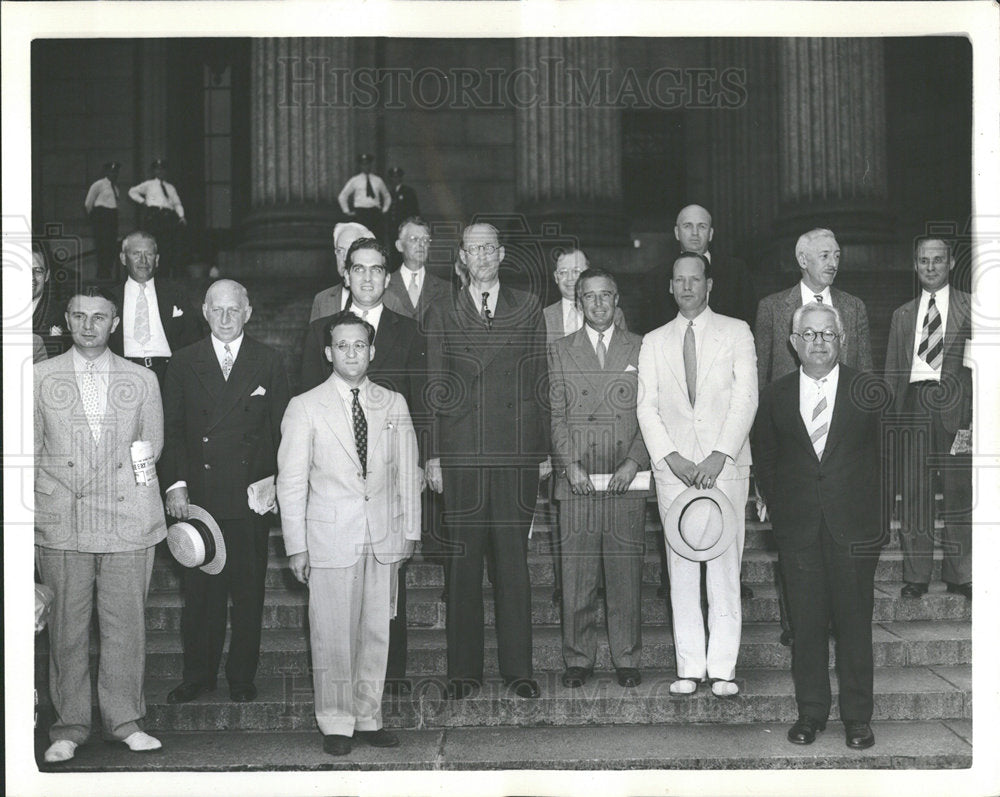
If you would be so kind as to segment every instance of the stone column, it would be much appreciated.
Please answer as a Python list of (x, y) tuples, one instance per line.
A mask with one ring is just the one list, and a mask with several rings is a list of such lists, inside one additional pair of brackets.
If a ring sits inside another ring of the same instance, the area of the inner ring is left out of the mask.
[(778, 57), (780, 101), (779, 114), (779, 206), (775, 229), (779, 243), (777, 254), (780, 269), (795, 270), (794, 243), (799, 234), (817, 226), (832, 228), (841, 246), (843, 266), (854, 269), (882, 268), (897, 254), (892, 235), (892, 218), (887, 208), (886, 118), (885, 79), (883, 44), (879, 39), (788, 38), (780, 40)]
[(570, 38), (523, 38), (516, 41), (516, 63), (523, 76), (514, 87), (517, 131), (516, 154), (516, 199), (518, 211), (527, 216), (532, 228), (539, 231), (541, 223), (558, 223), (560, 234), (578, 236), (583, 243), (625, 243), (627, 227), (622, 208), (620, 110), (611, 106), (616, 63), (616, 39), (608, 37)]

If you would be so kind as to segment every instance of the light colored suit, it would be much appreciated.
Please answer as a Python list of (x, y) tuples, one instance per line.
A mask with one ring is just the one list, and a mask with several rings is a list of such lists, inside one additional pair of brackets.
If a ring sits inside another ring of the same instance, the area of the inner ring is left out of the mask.
[[(543, 313), (546, 332), (546, 345), (550, 344), (555, 340), (565, 337), (563, 318), (562, 303), (561, 299), (556, 302), (545, 307)], [(620, 307), (615, 310), (614, 325), (617, 329), (628, 331), (628, 327), (623, 312)]]
[(42, 580), (56, 593), (49, 625), (50, 656), (50, 689), (57, 720), (50, 730), (51, 740), (67, 739), (80, 744), (89, 737), (91, 722), (91, 688), (89, 668), (89, 637), (95, 581), (101, 632), (98, 695), (105, 735), (121, 740), (137, 730), (145, 709), (142, 686), (145, 660), (145, 599), (153, 562), (154, 546), (166, 536), (166, 526), (158, 482), (137, 486), (133, 473), (130, 448), (133, 441), (150, 441), (155, 458), (159, 457), (163, 443), (162, 404), (154, 373), (109, 353), (107, 408), (99, 441), (95, 444), (77, 384), (72, 351), (34, 365), (35, 513), (35, 538)]
[(387, 660), (392, 594), (397, 566), (406, 556), (406, 540), (420, 540), (420, 494), (416, 439), (403, 396), (365, 380), (360, 396), (367, 418), (367, 478), (363, 477), (351, 419), (332, 376), (325, 383), (291, 400), (282, 423), (278, 462), (277, 493), (287, 554), (309, 553), (309, 606), (316, 715), (321, 732), (350, 736), (354, 730), (376, 730), (382, 726), (380, 702)]
[(678, 672), (680, 677), (733, 679), (739, 646), (741, 619), (739, 576), (744, 536), (744, 509), (747, 499), (751, 453), (748, 439), (758, 401), (757, 375), (753, 336), (744, 321), (716, 314), (708, 307), (700, 317), (705, 325), (698, 342), (696, 402), (693, 408), (688, 397), (682, 349), (687, 320), (681, 315), (646, 335), (639, 356), (639, 395), (637, 417), (653, 468), (661, 519), (665, 519), (672, 501), (687, 488), (663, 460), (674, 451), (697, 464), (715, 450), (727, 455), (716, 485), (727, 495), (737, 512), (737, 544), (706, 564), (711, 633), (706, 653), (700, 598), (700, 566), (667, 548)]

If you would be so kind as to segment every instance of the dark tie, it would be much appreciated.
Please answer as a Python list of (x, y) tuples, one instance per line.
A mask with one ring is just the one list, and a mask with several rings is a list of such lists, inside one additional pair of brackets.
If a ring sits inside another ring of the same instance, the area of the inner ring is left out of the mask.
[(481, 315), (488, 330), (492, 330), (492, 315), (489, 310), (488, 303), (489, 292), (482, 292), (482, 302)]
[(694, 406), (696, 397), (696, 391), (697, 371), (695, 337), (693, 331), (693, 321), (690, 321), (684, 336), (683, 345), (683, 359), (689, 398), (692, 407)]
[(359, 400), (359, 388), (352, 388), (351, 391), (353, 396), (352, 405), (352, 413), (354, 432), (357, 452), (361, 463), (363, 477), (367, 478), (367, 422)]
[(932, 368), (936, 370), (941, 368), (943, 356), (943, 336), (941, 330), (941, 319), (935, 301), (935, 295), (931, 294), (923, 321), (921, 337), (917, 355), (922, 359)]
[[(351, 309), (353, 302), (353, 298), (350, 292), (347, 291), (347, 297), (343, 307), (343, 311), (345, 312)], [(343, 290), (347, 290), (346, 286), (345, 286)]]
[(166, 206), (169, 207), (173, 204), (170, 201), (165, 185), (162, 179), (158, 179), (159, 184), (165, 200), (167, 204)]
[(814, 298), (816, 302), (821, 304), (823, 303), (823, 299), (821, 294), (814, 294)]
[(371, 198), (375, 198), (375, 195), (371, 181), (369, 176), (366, 175), (366, 193), (367, 197)]

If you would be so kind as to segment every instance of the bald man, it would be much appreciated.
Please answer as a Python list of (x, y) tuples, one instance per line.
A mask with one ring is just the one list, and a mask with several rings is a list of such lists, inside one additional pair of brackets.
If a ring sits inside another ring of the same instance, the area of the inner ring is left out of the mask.
[(253, 310), (245, 287), (231, 280), (219, 280), (209, 287), (201, 310), (212, 331), (209, 336), (176, 352), (167, 369), (163, 393), (166, 444), (159, 468), (160, 482), (166, 486), (166, 513), (176, 519), (187, 518), (191, 502), (207, 510), (221, 526), (228, 556), (222, 572), (212, 576), (196, 568), (184, 570), (182, 626), (184, 666), (182, 683), (168, 694), (168, 703), (186, 703), (215, 688), (226, 633), (228, 599), (232, 600), (232, 632), (225, 670), (232, 700), (243, 703), (254, 699), (268, 551), (269, 516), (259, 515), (248, 506), (247, 487), (270, 476), (273, 489), (281, 420), (291, 395), (280, 353), (243, 333)]

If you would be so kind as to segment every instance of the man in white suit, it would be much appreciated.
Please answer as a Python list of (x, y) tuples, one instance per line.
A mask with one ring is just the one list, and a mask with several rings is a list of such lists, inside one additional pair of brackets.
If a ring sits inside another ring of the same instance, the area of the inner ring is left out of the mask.
[(752, 334), (746, 322), (713, 313), (707, 304), (712, 286), (709, 261), (701, 254), (684, 252), (675, 260), (670, 288), (680, 311), (675, 320), (646, 334), (639, 356), (638, 420), (653, 468), (661, 519), (665, 520), (673, 500), (691, 485), (704, 490), (717, 486), (736, 509), (737, 543), (706, 565), (710, 636), (706, 647), (700, 595), (700, 565), (668, 549), (667, 555), (678, 678), (670, 687), (671, 694), (692, 694), (707, 676), (716, 697), (731, 697), (739, 691), (734, 679), (741, 632), (740, 569), (745, 530), (743, 509), (747, 500), (751, 458), (748, 438), (758, 402), (756, 359)]
[(346, 311), (329, 321), (326, 354), (334, 369), (327, 381), (291, 401), (284, 416), (278, 458), (277, 496), (281, 509), (284, 540), (294, 577), (308, 585), (315, 709), (326, 752), (336, 756), (350, 753), (353, 738), (381, 748), (398, 746), (399, 738), (382, 727), (381, 702), (388, 652), (390, 620), (394, 612), (398, 566), (410, 556), (420, 536), (420, 483), (416, 439), (404, 397), (370, 382), (365, 374), (374, 352), (374, 327)]

